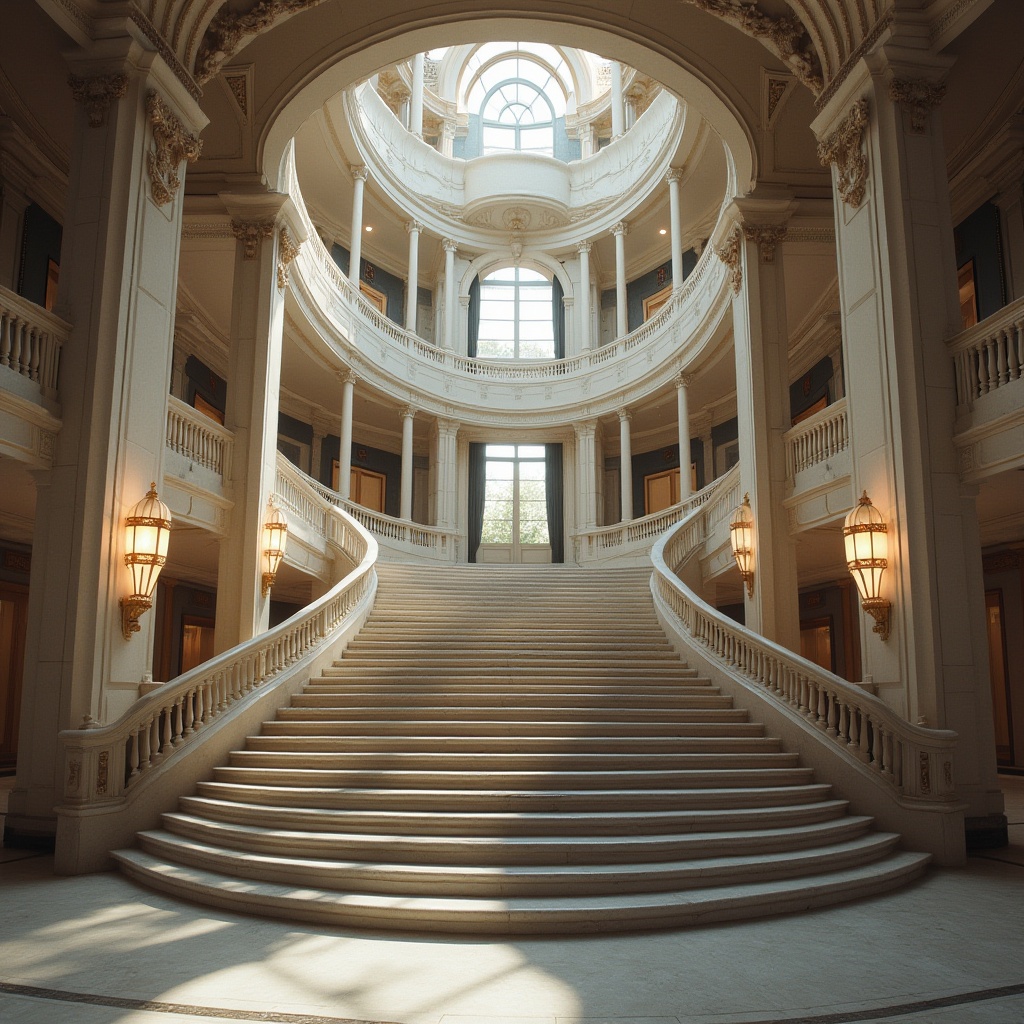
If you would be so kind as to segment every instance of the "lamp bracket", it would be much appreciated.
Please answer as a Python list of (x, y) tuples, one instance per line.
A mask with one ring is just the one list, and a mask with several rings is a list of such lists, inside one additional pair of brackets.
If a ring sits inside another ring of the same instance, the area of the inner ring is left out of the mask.
[(131, 597), (123, 598), (119, 601), (122, 613), (122, 634), (125, 640), (130, 640), (133, 634), (142, 630), (138, 618), (152, 607), (152, 601), (140, 595), (132, 595)]
[(890, 633), (891, 602), (883, 598), (876, 598), (872, 599), (865, 599), (862, 603), (862, 608), (876, 621), (872, 631), (878, 634), (883, 642), (888, 641)]

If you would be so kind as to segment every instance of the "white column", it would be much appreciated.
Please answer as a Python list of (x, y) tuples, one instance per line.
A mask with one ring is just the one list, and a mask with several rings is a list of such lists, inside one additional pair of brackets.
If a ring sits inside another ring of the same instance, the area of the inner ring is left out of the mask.
[(445, 313), (443, 347), (453, 351), (456, 334), (457, 320), (455, 282), (455, 254), (458, 248), (458, 244), (450, 238), (445, 238), (442, 243), (445, 253)]
[(423, 139), (424, 68), (424, 53), (417, 53), (413, 59), (413, 77), (410, 110), (410, 118), (409, 131), (419, 139)]
[(401, 473), (400, 506), (400, 518), (404, 520), (412, 520), (413, 448), (413, 423), (416, 410), (410, 406), (402, 408), (402, 450)]
[(584, 352), (591, 349), (591, 293), (589, 255), (593, 244), (588, 241), (583, 241), (576, 244), (580, 262), (580, 309), (579, 313), (580, 333), (580, 350)]
[(406, 229), (409, 235), (408, 268), (408, 280), (406, 297), (405, 328), (415, 334), (417, 328), (418, 290), (418, 254), (420, 233), (423, 229), (423, 225), (415, 220), (406, 222)]
[(611, 231), (615, 239), (616, 275), (616, 338), (624, 337), (628, 332), (628, 320), (624, 238), (628, 231), (628, 226), (626, 222), (620, 221), (612, 227)]
[(339, 374), (342, 384), (342, 409), (340, 427), (339, 474), (337, 493), (344, 499), (349, 499), (351, 494), (351, 456), (352, 442), (354, 386), (357, 376), (350, 371), (343, 371)]
[(624, 109), (622, 87), (622, 65), (616, 61), (611, 61), (611, 125), (612, 139), (614, 140), (624, 135)]
[(451, 158), (453, 154), (457, 126), (455, 120), (446, 118), (443, 123), (441, 141), (441, 155)]
[(631, 452), (631, 438), (630, 429), (631, 415), (626, 409), (619, 409), (618, 414), (620, 425), (620, 498), (621, 504), (620, 521), (629, 523), (633, 518), (633, 498)]
[(668, 172), (666, 179), (669, 185), (670, 201), (670, 219), (671, 253), (673, 291), (676, 295), (682, 287), (683, 281), (682, 250), (680, 214), (680, 182), (682, 175), (682, 171), (676, 167)]
[(350, 255), (349, 280), (358, 290), (361, 271), (361, 251), (363, 227), (363, 203), (365, 182), (368, 176), (369, 170), (366, 166), (352, 167), (352, 172), (354, 184), (350, 244)]
[(456, 501), (458, 478), (458, 460), (457, 441), (459, 424), (455, 421), (440, 418), (435, 425), (435, 524), (442, 529), (454, 529), (457, 520)]
[(587, 530), (595, 528), (597, 524), (597, 470), (595, 441), (596, 437), (596, 421), (590, 420), (573, 424), (577, 446), (576, 468), (577, 472), (577, 510), (579, 530)]
[(676, 378), (678, 435), (680, 456), (680, 501), (686, 501), (691, 495), (691, 479), (690, 434), (688, 404), (688, 387), (691, 381), (691, 376), (682, 373)]

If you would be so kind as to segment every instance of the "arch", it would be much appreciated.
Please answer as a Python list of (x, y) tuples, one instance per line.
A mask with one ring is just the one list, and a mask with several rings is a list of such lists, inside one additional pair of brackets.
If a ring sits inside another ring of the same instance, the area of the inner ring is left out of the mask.
[(563, 291), (563, 296), (571, 299), (574, 295), (573, 285), (564, 268), (558, 260), (542, 252), (525, 252), (517, 262), (510, 253), (495, 250), (476, 257), (468, 266), (459, 282), (458, 298), (468, 298), (470, 285), (476, 276), (483, 277), (493, 270), (512, 265), (517, 265), (534, 269), (558, 279)]
[[(624, 35), (592, 19), (581, 19), (577, 9), (573, 22), (555, 22), (524, 13), (517, 20), (515, 35), (525, 40), (536, 39), (557, 46), (576, 46), (638, 68), (681, 97), (713, 127), (723, 141), (737, 194), (746, 194), (756, 176), (755, 122), (757, 115), (724, 73), (694, 50), (683, 56), (634, 32)], [(373, 40), (352, 41), (336, 50), (320, 39), (321, 60), (316, 53), (292, 65), (289, 74), (263, 106), (258, 146), (259, 170), (271, 188), (278, 188), (277, 168), (284, 150), (303, 122), (331, 97), (384, 66), (407, 59), (409, 52), (424, 52), (444, 41), (452, 45), (489, 38), (499, 41), (509, 36), (509, 18), (433, 22), (427, 18), (383, 30)]]

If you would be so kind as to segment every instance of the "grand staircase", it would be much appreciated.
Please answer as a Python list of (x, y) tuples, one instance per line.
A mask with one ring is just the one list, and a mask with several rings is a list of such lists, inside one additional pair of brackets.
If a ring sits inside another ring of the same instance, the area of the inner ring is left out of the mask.
[(140, 834), (138, 848), (115, 854), (123, 870), (146, 885), (201, 902), (271, 916), (372, 928), (456, 933), (527, 934), (629, 930), (744, 918), (823, 906), (895, 888), (922, 873), (928, 857), (898, 850), (898, 836), (873, 831), (871, 819), (856, 815), (729, 698), (678, 660), (656, 620), (645, 571), (461, 566), (442, 568), (382, 565), (378, 598), (367, 624), (338, 661), (255, 735), (154, 830)]

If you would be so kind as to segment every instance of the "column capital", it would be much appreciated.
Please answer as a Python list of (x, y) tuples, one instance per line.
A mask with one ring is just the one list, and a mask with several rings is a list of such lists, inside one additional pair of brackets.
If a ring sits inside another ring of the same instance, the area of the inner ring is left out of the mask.
[(410, 235), (414, 233), (419, 233), (425, 230), (425, 225), (413, 219), (406, 222), (405, 227), (406, 230)]
[(365, 182), (369, 175), (369, 168), (365, 165), (356, 165), (350, 167), (351, 172), (354, 180)]
[(405, 405), (400, 408), (400, 415), (402, 419), (413, 419), (418, 411), (416, 407), (412, 405)]
[(336, 429), (336, 417), (330, 417), (318, 410), (313, 413), (311, 425), (315, 436), (325, 437)]
[(150, 152), (147, 157), (147, 168), (150, 180), (152, 199), (156, 205), (163, 206), (173, 200), (181, 185), (178, 170), (183, 161), (195, 162), (200, 155), (202, 144), (197, 135), (191, 133), (154, 89), (147, 93), (146, 105), (147, 117), (153, 133), (155, 152)]
[(769, 225), (745, 224), (743, 230), (745, 239), (758, 245), (760, 261), (766, 264), (774, 263), (777, 246), (785, 239), (788, 228), (784, 225)]
[(442, 241), (442, 247), (446, 253), (455, 253), (458, 249), (458, 243), (454, 240), (450, 238), (444, 238)]
[(461, 425), (459, 421), (453, 419), (441, 418), (435, 419), (435, 432), (439, 438), (451, 439), (456, 438)]
[(629, 224), (625, 221), (619, 221), (611, 227), (610, 232), (613, 236), (625, 236), (629, 230)]
[(682, 389), (689, 388), (696, 376), (693, 374), (680, 371), (675, 378), (675, 384), (678, 389)]
[(272, 238), (276, 224), (271, 220), (254, 221), (232, 220), (231, 222), (232, 231), (235, 237), (242, 246), (243, 259), (247, 261), (256, 260), (262, 239)]
[(591, 439), (596, 435), (597, 425), (597, 421), (592, 418), (587, 420), (576, 421), (572, 424), (573, 430), (578, 440), (585, 439)]
[(577, 251), (582, 255), (585, 254), (589, 254), (592, 248), (592, 243), (589, 241), (579, 241), (576, 246)]
[(279, 234), (277, 275), (278, 288), (284, 289), (288, 285), (290, 265), (299, 254), (302, 243), (292, 239), (287, 226), (282, 225)]
[(571, 309), (574, 305), (575, 297), (571, 295), (563, 295), (562, 303), (565, 309)]
[(72, 90), (73, 99), (86, 107), (89, 127), (95, 128), (103, 125), (109, 108), (112, 102), (123, 98), (127, 93), (128, 75), (124, 73), (114, 73), (85, 77), (69, 74), (67, 81)]
[(459, 295), (459, 303), (461, 308), (468, 309), (470, 302), (470, 295)]
[(899, 103), (910, 116), (911, 122), (911, 131), (915, 134), (924, 134), (927, 128), (928, 117), (932, 109), (938, 106), (945, 97), (947, 85), (944, 81), (933, 81), (926, 79), (894, 78), (889, 82), (889, 97), (894, 103)]
[(682, 168), (673, 167), (666, 173), (665, 180), (668, 184), (679, 183), (682, 179), (684, 173)]
[(724, 240), (721, 246), (715, 246), (714, 250), (715, 254), (730, 270), (730, 281), (734, 294), (739, 294), (742, 287), (743, 273), (741, 258), (741, 247), (743, 235), (741, 230), (737, 225)]
[(865, 197), (868, 168), (868, 158), (864, 151), (864, 139), (869, 121), (868, 102), (862, 98), (855, 102), (834, 130), (818, 143), (818, 156), (823, 166), (836, 165), (836, 188), (842, 201), (847, 205), (858, 208)]
[(360, 379), (357, 373), (353, 370), (349, 368), (337, 371), (336, 377), (343, 384), (348, 384), (355, 385)]
[(623, 407), (616, 410), (620, 423), (630, 423), (633, 417), (631, 412), (627, 409)]

